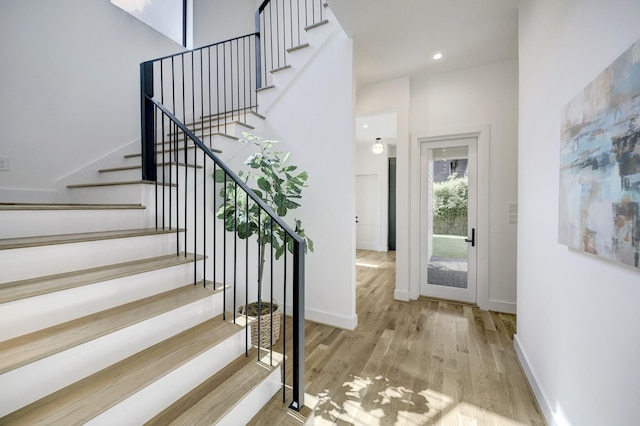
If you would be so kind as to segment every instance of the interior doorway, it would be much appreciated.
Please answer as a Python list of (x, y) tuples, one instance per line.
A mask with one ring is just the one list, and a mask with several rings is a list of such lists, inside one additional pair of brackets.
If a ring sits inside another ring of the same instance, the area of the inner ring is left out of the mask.
[(420, 233), (421, 237), (420, 264), (420, 295), (460, 301), (475, 304), (477, 300), (476, 281), (477, 259), (476, 238), (477, 216), (477, 137), (431, 141), (420, 143)]
[(369, 250), (379, 250), (379, 241), (381, 221), (380, 209), (380, 200), (381, 196), (380, 189), (380, 176), (376, 174), (356, 175), (356, 249)]

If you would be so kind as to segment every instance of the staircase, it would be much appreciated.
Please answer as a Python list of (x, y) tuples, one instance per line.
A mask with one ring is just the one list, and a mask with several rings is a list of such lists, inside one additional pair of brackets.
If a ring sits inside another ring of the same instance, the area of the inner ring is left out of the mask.
[[(220, 272), (229, 261), (214, 251), (218, 243), (205, 243), (189, 233), (201, 220), (209, 230), (218, 227), (209, 208), (208, 219), (189, 219), (190, 212), (172, 214), (164, 205), (187, 187), (183, 200), (198, 205), (197, 181), (205, 181), (216, 167), (199, 157), (197, 145), (178, 129), (166, 127), (154, 151), (158, 181), (141, 180), (142, 156), (139, 146), (127, 146), (66, 180), (60, 191), (60, 204), (30, 204), (0, 203), (0, 254), (2, 269), (0, 276), (0, 424), (231, 424), (312, 424), (314, 402), (307, 394), (300, 412), (287, 408), (292, 396), (284, 374), (287, 357), (262, 347), (252, 347), (249, 328), (258, 326), (254, 320), (233, 314), (239, 270)], [(243, 132), (261, 134), (266, 113), (335, 30), (328, 19), (311, 25), (298, 45), (287, 49), (287, 63), (271, 71), (267, 85), (257, 90), (256, 103), (222, 112), (182, 114), (188, 128), (225, 162), (237, 168), (246, 157), (246, 146), (237, 143)], [(200, 205), (215, 204), (215, 191)], [(175, 155), (175, 141), (181, 141), (180, 156)]]

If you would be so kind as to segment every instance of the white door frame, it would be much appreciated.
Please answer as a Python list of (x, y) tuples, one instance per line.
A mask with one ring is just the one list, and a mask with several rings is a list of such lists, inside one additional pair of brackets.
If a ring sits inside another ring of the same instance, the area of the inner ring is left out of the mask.
[(420, 217), (420, 295), (477, 304), (477, 250), (475, 244), (467, 244), (467, 288), (451, 287), (427, 283), (428, 273), (428, 265), (433, 249), (430, 243), (432, 239), (432, 223), (433, 219), (432, 202), (433, 177), (429, 169), (429, 165), (432, 161), (429, 155), (431, 149), (467, 146), (467, 153), (469, 177), (468, 198), (468, 239), (477, 227), (477, 138), (451, 139), (433, 141), (420, 141), (421, 156), (420, 179), (421, 210)]
[(411, 163), (410, 202), (410, 276), (409, 290), (411, 299), (418, 299), (420, 288), (420, 203), (420, 143), (439, 140), (458, 139), (477, 137), (477, 175), (478, 179), (476, 240), (477, 254), (477, 305), (482, 309), (488, 309), (489, 299), (489, 214), (490, 140), (490, 125), (485, 126), (472, 126), (439, 131), (416, 131), (411, 138), (411, 150), (410, 159)]

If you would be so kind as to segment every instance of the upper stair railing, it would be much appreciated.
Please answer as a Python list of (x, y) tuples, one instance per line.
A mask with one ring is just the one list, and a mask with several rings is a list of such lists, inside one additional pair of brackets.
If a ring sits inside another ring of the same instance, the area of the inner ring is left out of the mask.
[(154, 129), (148, 121), (153, 108), (149, 99), (155, 98), (183, 123), (192, 129), (200, 132), (201, 140), (206, 141), (211, 148), (212, 137), (219, 133), (225, 133), (230, 122), (237, 121), (246, 122), (248, 113), (257, 111), (257, 58), (258, 34), (250, 34), (214, 44), (141, 63), (143, 167), (143, 179), (155, 181), (155, 170), (151, 151)]
[[(256, 32), (222, 42), (145, 62), (140, 65), (141, 94), (142, 176), (144, 180), (155, 181), (156, 227), (174, 229), (178, 235), (176, 253), (189, 252), (202, 256), (204, 264), (201, 272), (203, 285), (223, 284), (225, 309), (232, 309), (234, 322), (238, 319), (237, 306), (280, 296), (284, 307), (290, 302), (291, 327), (287, 327), (287, 316), (283, 316), (282, 353), (287, 354), (286, 341), (292, 341), (292, 368), (283, 367), (283, 403), (287, 388), (292, 388), (291, 407), (299, 411), (304, 403), (304, 267), (305, 241), (270, 208), (215, 154), (214, 139), (217, 134), (225, 132), (232, 121), (246, 122), (248, 114), (259, 111), (257, 91), (272, 85), (271, 72), (288, 67), (287, 53), (305, 46), (303, 32), (323, 23), (325, 18), (324, 3), (319, 0), (264, 0), (255, 15)], [(250, 233), (242, 229), (243, 219), (254, 209), (258, 210), (257, 227), (268, 227), (270, 253), (261, 252), (260, 240), (241, 237)], [(274, 255), (274, 239), (279, 236), (291, 252), (291, 257), (286, 251), (278, 261)], [(215, 221), (216, 212), (224, 211), (223, 221)], [(262, 325), (259, 319), (251, 325), (258, 328), (259, 337)], [(194, 267), (193, 283), (198, 284), (198, 274)], [(275, 340), (270, 335), (269, 352)], [(225, 176), (221, 182), (211, 176)], [(268, 259), (265, 267), (260, 263), (262, 258)], [(229, 222), (234, 232), (229, 232)]]
[(260, 48), (257, 52), (261, 55), (257, 62), (259, 67), (257, 74), (258, 78), (258, 88), (264, 88), (272, 85), (271, 73), (288, 67), (287, 53), (294, 50), (305, 46), (303, 33), (324, 22), (326, 15), (324, 0), (264, 0), (256, 12), (255, 17), (255, 30), (260, 38)]

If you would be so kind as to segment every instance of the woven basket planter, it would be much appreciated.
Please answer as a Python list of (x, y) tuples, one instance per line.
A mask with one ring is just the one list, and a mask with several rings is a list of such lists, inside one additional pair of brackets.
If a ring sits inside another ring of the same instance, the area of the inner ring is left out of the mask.
[[(279, 305), (274, 301), (271, 303), (278, 305), (277, 309), (272, 314), (268, 313), (260, 316), (260, 348), (268, 348), (277, 342), (280, 336), (281, 312)], [(253, 346), (258, 346), (258, 317), (248, 316), (254, 321), (251, 325), (251, 341)], [(245, 306), (241, 306), (238, 310), (240, 315), (245, 315)]]

